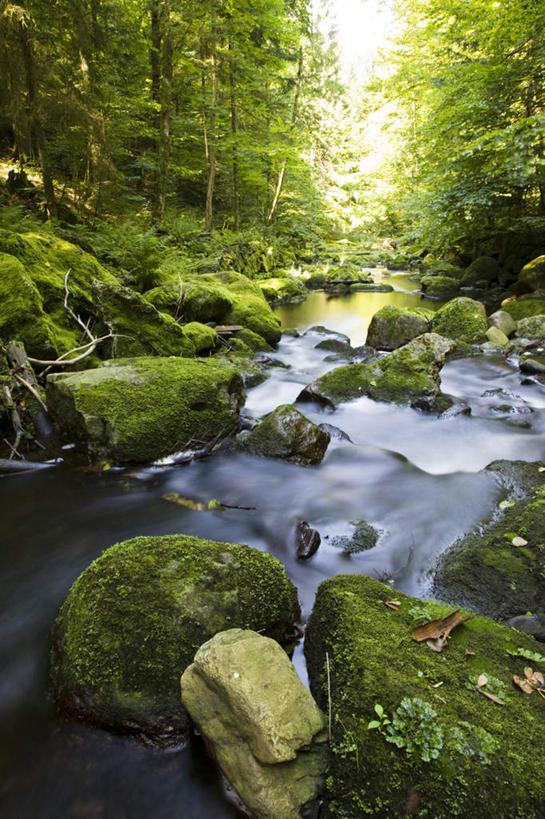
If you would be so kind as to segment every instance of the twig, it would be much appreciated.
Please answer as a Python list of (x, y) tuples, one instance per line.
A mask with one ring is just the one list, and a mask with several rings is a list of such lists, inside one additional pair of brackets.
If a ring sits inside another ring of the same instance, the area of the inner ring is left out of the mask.
[(331, 693), (330, 670), (329, 658), (329, 654), (326, 650), (326, 659), (327, 679), (328, 701), (328, 739), (331, 744), (332, 738), (332, 712)]
[[(98, 338), (93, 338), (93, 340), (84, 345), (74, 348), (61, 355), (57, 360), (40, 360), (29, 357), (27, 360), (33, 364), (50, 367), (55, 366), (68, 366), (81, 360), (94, 351), (98, 343), (109, 338), (128, 337), (115, 334), (110, 332), (106, 335)], [(66, 356), (78, 351), (81, 350), (86, 350), (86, 352), (75, 358), (66, 360)]]
[(27, 389), (39, 403), (43, 409), (47, 413), (48, 411), (47, 406), (38, 392), (34, 387), (21, 376), (14, 372), (12, 373), (13, 377), (23, 386)]
[(16, 440), (15, 445), (13, 445), (5, 438), (3, 438), (4, 443), (10, 448), (11, 452), (10, 456), (9, 456), (8, 460), (12, 460), (14, 455), (18, 456), (21, 460), (25, 460), (24, 456), (18, 451), (16, 447), (19, 443), (21, 436), (18, 432)]
[(73, 310), (69, 307), (68, 302), (69, 292), (68, 283), (68, 279), (72, 268), (69, 268), (65, 276), (64, 283), (65, 293), (64, 302), (64, 306), (67, 311), (77, 324), (82, 328), (84, 333), (94, 342), (95, 340), (87, 325), (83, 322), (79, 316), (75, 314)]
[(183, 284), (180, 273), (178, 273), (179, 289), (179, 296), (177, 302), (174, 317), (176, 321), (181, 315), (181, 309), (183, 305), (184, 297), (183, 288)]

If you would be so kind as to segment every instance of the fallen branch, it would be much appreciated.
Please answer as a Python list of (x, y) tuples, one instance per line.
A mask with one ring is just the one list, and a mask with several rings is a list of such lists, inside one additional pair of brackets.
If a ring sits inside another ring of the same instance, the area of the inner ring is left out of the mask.
[(21, 376), (14, 372), (13, 373), (13, 377), (32, 394), (46, 413), (49, 412), (46, 405), (38, 391), (28, 382)]
[[(96, 338), (84, 345), (73, 348), (60, 356), (55, 360), (41, 360), (29, 357), (27, 361), (40, 366), (46, 366), (50, 368), (54, 366), (66, 366), (71, 365), (83, 359), (92, 353), (99, 343), (109, 338), (128, 337), (116, 334), (111, 332), (101, 337)], [(66, 357), (81, 350), (87, 350), (83, 354), (72, 359), (66, 359)]]
[(91, 341), (95, 341), (95, 339), (88, 327), (76, 313), (69, 307), (68, 302), (68, 298), (70, 294), (68, 286), (68, 279), (72, 268), (69, 268), (65, 276), (64, 283), (65, 292), (64, 303), (64, 307), (77, 324), (81, 327), (83, 331), (91, 340)]

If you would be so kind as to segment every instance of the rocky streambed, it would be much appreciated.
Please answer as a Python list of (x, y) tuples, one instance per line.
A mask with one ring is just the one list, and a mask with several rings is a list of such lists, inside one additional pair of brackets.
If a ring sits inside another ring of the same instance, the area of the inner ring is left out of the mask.
[[(117, 467), (120, 436), (115, 436), (114, 465), (98, 473), (61, 465), (2, 478), (2, 514), (5, 525), (2, 588), (6, 609), (2, 650), (5, 672), (2, 698), (3, 728), (17, 738), (2, 745), (8, 771), (4, 786), (8, 809), (22, 817), (39, 815), (171, 816), (184, 805), (184, 817), (238, 815), (198, 744), (162, 751), (92, 727), (58, 720), (46, 698), (47, 632), (74, 579), (110, 544), (138, 536), (177, 534), (247, 545), (276, 556), (297, 588), (303, 621), (309, 617), (320, 582), (337, 575), (354, 576), (322, 586), (306, 649), (313, 691), (324, 711), (324, 661), (340, 650), (330, 630), (334, 627), (359, 658), (358, 632), (343, 632), (352, 622), (380, 647), (371, 666), (375, 679), (388, 670), (388, 686), (401, 697), (435, 699), (438, 682), (458, 692), (443, 717), (443, 744), (468, 745), (487, 758), (497, 750), (491, 740), (471, 726), (461, 738), (451, 731), (462, 720), (474, 727), (482, 703), (457, 691), (476, 669), (499, 678), (517, 669), (501, 665), (507, 632), (492, 630), (488, 639), (477, 627), (452, 644), (457, 667), (436, 668), (422, 646), (399, 648), (411, 623), (410, 609), (433, 592), (435, 566), (451, 545), (489, 519), (496, 519), (482, 573), (469, 544), (471, 572), (463, 569), (449, 585), (441, 568), (442, 595), (499, 617), (522, 613), (539, 601), (539, 588), (524, 581), (542, 568), (540, 467), (509, 469), (505, 461), (542, 462), (545, 451), (545, 392), (537, 371), (525, 373), (519, 365), (521, 348), (506, 357), (500, 344), (486, 346), (486, 321), (474, 307), (476, 323), (445, 343), (451, 312), (429, 301), (416, 322), (419, 339), (406, 338), (407, 322), (402, 319), (403, 343), (386, 356), (373, 357), (364, 345), (371, 316), (389, 304), (402, 309), (420, 307), (422, 299), (406, 276), (391, 276), (391, 293), (350, 292), (333, 299), (318, 291), (299, 304), (277, 309), (285, 329), (292, 327), (264, 363), (268, 379), (248, 390), (242, 413), (248, 429), (277, 408), (307, 398), (296, 406), (317, 431), (303, 457), (289, 448), (270, 449), (268, 429), (291, 431), (281, 416), (242, 436), (238, 445), (217, 449), (210, 457), (177, 466), (175, 453), (152, 466)], [(354, 701), (363, 671), (356, 661), (332, 665), (333, 684), (347, 692), (335, 729), (334, 775), (344, 788), (340, 814), (357, 816), (371, 808), (379, 815), (406, 809), (411, 792), (426, 800), (437, 798), (433, 788), (425, 790), (425, 764), (412, 778), (396, 768), (395, 749), (366, 729), (379, 699), (370, 677), (366, 678), (366, 699)], [(189, 367), (210, 371), (210, 386), (222, 415), (216, 426), (204, 416), (202, 438), (212, 442), (242, 403), (242, 374), (196, 360)], [(359, 753), (365, 752), (397, 773), (402, 802), (389, 798), (369, 767), (361, 784)], [(302, 521), (320, 533), (320, 548), (307, 560), (298, 560), (297, 541)], [(495, 572), (494, 594), (511, 603), (500, 611), (481, 604), (476, 589), (485, 597), (490, 568)], [(447, 815), (467, 815), (475, 794), (445, 796)], [(503, 743), (528, 714), (519, 703), (498, 729)], [(483, 763), (476, 781), (493, 793), (493, 769)], [(357, 366), (353, 381), (327, 373)], [(474, 343), (485, 345), (485, 352), (475, 357), (462, 357)], [(294, 658), (302, 679), (306, 674), (300, 643)], [(132, 380), (134, 401), (143, 376), (141, 365)], [(383, 605), (390, 597), (399, 601), (398, 617)], [(467, 666), (466, 649), (479, 655), (475, 668)], [(206, 410), (202, 399), (189, 409), (199, 417)], [(500, 776), (523, 776), (510, 763)], [(511, 647), (531, 650), (522, 634)], [(532, 711), (530, 737), (542, 718)], [(531, 792), (528, 805), (538, 805), (541, 795)], [(163, 457), (174, 447), (170, 441), (156, 456)], [(374, 612), (375, 635), (370, 633), (369, 612)], [(99, 447), (111, 440), (99, 429)], [(131, 370), (135, 360), (114, 366)], [(97, 428), (79, 429), (83, 439)], [(527, 542), (520, 547), (511, 543), (516, 536)], [(121, 401), (118, 425), (125, 422)], [(72, 376), (52, 379), (62, 385)]]

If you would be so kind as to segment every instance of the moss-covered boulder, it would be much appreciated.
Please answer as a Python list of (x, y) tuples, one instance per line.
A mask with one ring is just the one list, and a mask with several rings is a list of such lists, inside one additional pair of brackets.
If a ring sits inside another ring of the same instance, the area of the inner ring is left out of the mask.
[(282, 278), (275, 278), (265, 279), (258, 282), (262, 292), (269, 303), (278, 304), (304, 298), (306, 294), (306, 290), (305, 286), (302, 282), (291, 277), (284, 277)]
[[(321, 708), (327, 708), (329, 679), (333, 738), (330, 751), (330, 772), (327, 780), (326, 815), (357, 819), (369, 815), (390, 819), (408, 815), (433, 819), (500, 817), (525, 817), (541, 819), (545, 802), (545, 780), (541, 773), (542, 759), (535, 749), (541, 747), (544, 724), (543, 702), (537, 693), (529, 697), (512, 684), (513, 674), (524, 676), (523, 667), (545, 668), (519, 656), (509, 656), (507, 650), (539, 650), (541, 643), (478, 616), (454, 628), (446, 648), (440, 654), (411, 639), (410, 630), (418, 621), (445, 616), (453, 607), (425, 604), (366, 576), (339, 576), (321, 583), (306, 631), (305, 653), (312, 692)], [(488, 677), (487, 690), (507, 703), (503, 707), (476, 690), (476, 680), (482, 672)], [(401, 603), (394, 612), (384, 604), (394, 598)]]
[(524, 292), (529, 292), (540, 289), (545, 289), (545, 254), (534, 259), (524, 266), (518, 275), (517, 284), (518, 288)]
[(26, 274), (23, 265), (12, 255), (0, 253), (0, 338), (6, 343), (13, 339), (22, 340), (29, 355), (36, 357), (56, 357), (58, 345), (55, 325), (43, 311), (43, 302), (39, 292), (32, 280)]
[(387, 305), (374, 314), (368, 329), (366, 343), (377, 349), (391, 351), (406, 344), (414, 338), (427, 332), (430, 327), (432, 312), (423, 308), (410, 308), (393, 305)]
[(185, 335), (190, 341), (193, 346), (196, 355), (208, 352), (214, 349), (218, 341), (218, 336), (216, 332), (213, 328), (199, 322), (190, 322), (182, 326)]
[[(21, 308), (23, 319), (21, 330), (17, 335), (24, 342), (29, 355), (39, 358), (50, 358), (53, 351), (57, 355), (75, 347), (80, 343), (81, 331), (63, 305), (65, 296), (65, 281), (68, 272), (69, 306), (85, 320), (95, 316), (95, 307), (92, 289), (94, 281), (116, 286), (116, 279), (94, 257), (77, 246), (52, 235), (29, 232), (21, 234), (0, 230), (0, 253), (6, 254), (19, 261), (23, 270), (24, 282), (20, 282), (21, 268), (11, 262), (9, 277), (15, 294), (2, 303), (2, 314), (14, 320), (13, 306), (25, 294)], [(25, 318), (33, 303), (36, 308), (36, 332), (32, 332)], [(30, 298), (28, 282), (33, 286)]]
[(297, 400), (304, 401), (315, 400), (327, 405), (334, 406), (339, 403), (366, 395), (376, 400), (410, 405), (414, 407), (434, 411), (440, 411), (450, 406), (451, 400), (441, 394), (439, 372), (447, 356), (456, 346), (453, 341), (433, 333), (425, 333), (402, 347), (376, 360), (359, 364), (351, 364), (334, 369), (310, 384), (301, 392)]
[(516, 299), (510, 299), (503, 304), (502, 309), (511, 315), (512, 318), (516, 321), (532, 316), (545, 314), (545, 298), (538, 297), (536, 293), (535, 297), (523, 297)]
[(196, 351), (191, 339), (187, 337), (182, 328), (171, 316), (160, 312), (140, 295), (126, 287), (95, 281), (93, 288), (93, 294), (98, 316), (103, 325), (116, 336), (110, 343), (110, 357), (139, 356), (148, 355), (169, 356), (178, 355), (193, 356)]
[(517, 501), (506, 509), (499, 519), (492, 523), (484, 533), (480, 531), (463, 538), (444, 554), (439, 564), (435, 580), (435, 592), (444, 599), (468, 606), (481, 613), (495, 618), (506, 619), (531, 611), (545, 610), (545, 489), (541, 478), (528, 499)]
[(214, 542), (184, 535), (170, 535), (159, 537), (140, 537), (112, 546), (88, 567), (74, 583), (56, 621), (52, 643), (52, 678), (57, 701), (60, 708), (79, 717), (122, 730), (142, 733), (159, 740), (176, 740), (189, 726), (188, 716), (180, 705), (179, 676), (193, 660), (197, 648), (217, 632), (231, 627), (250, 628), (280, 641), (284, 640), (299, 612), (296, 589), (286, 577), (283, 566), (273, 557), (247, 546)]
[(486, 341), (487, 322), (486, 311), (482, 303), (467, 297), (459, 297), (449, 301), (435, 312), (432, 319), (432, 328), (433, 332), (454, 340), (460, 344), (479, 344)]
[(539, 340), (545, 340), (545, 315), (535, 315), (522, 319), (517, 322), (517, 329), (516, 333), (518, 337)]
[(172, 281), (146, 292), (144, 297), (158, 309), (189, 322), (214, 323), (233, 325), (239, 324), (263, 337), (270, 344), (275, 344), (280, 340), (281, 334), (279, 321), (272, 311), (261, 291), (259, 284), (232, 270), (227, 270), (214, 273), (188, 274), (184, 278), (181, 299), (179, 282)]
[(278, 407), (264, 418), (252, 431), (240, 438), (241, 445), (247, 450), (257, 455), (280, 458), (297, 464), (310, 465), (320, 463), (324, 456), (330, 441), (330, 435), (308, 419), (296, 408), (292, 405), (286, 404)]
[(47, 401), (57, 435), (63, 443), (75, 441), (95, 457), (104, 457), (114, 462), (149, 462), (184, 449), (199, 448), (217, 438), (224, 437), (237, 427), (238, 412), (243, 400), (242, 379), (236, 369), (214, 359), (199, 360), (169, 357), (158, 358), (142, 357), (133, 359), (111, 361), (105, 366), (78, 373), (49, 374), (47, 384)]
[(238, 794), (256, 819), (295, 819), (316, 800), (326, 766), (326, 719), (301, 681), (286, 654), (275, 641), (249, 630), (231, 629), (218, 634), (199, 648), (193, 663), (185, 671), (181, 679), (182, 701), (204, 737), (207, 745)]
[(440, 275), (435, 275), (431, 276), (427, 275), (422, 277), (420, 281), (423, 293), (429, 298), (445, 299), (450, 298), (458, 293), (460, 288), (460, 284), (459, 280), (448, 276)]
[(500, 268), (497, 261), (493, 257), (483, 256), (474, 260), (465, 271), (461, 281), (462, 285), (469, 286), (481, 285), (486, 286), (493, 282), (497, 281), (500, 274)]

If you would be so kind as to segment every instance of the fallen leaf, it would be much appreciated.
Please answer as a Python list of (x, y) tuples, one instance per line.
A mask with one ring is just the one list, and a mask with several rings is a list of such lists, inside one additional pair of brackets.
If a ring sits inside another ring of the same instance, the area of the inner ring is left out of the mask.
[(477, 687), (481, 688), (481, 687), (485, 686), (488, 682), (488, 677), (484, 674), (480, 674), (477, 680)]
[(532, 668), (530, 667), (524, 667), (524, 672), (526, 679), (532, 682), (534, 679), (534, 673)]
[(443, 684), (444, 686), (444, 681), (441, 681), (431, 686), (435, 689), (440, 688)]
[(528, 545), (528, 541), (523, 538), (519, 536), (516, 536), (512, 539), (511, 544), (515, 546), (520, 547)]
[(465, 652), (465, 656), (476, 656), (475, 652), (469, 649), (466, 649)]
[(534, 673), (534, 678), (537, 680), (539, 687), (545, 688), (545, 677), (541, 672), (537, 671), (535, 672)]
[(419, 642), (426, 641), (429, 648), (438, 652), (442, 651), (452, 630), (458, 625), (471, 617), (472, 615), (467, 616), (461, 615), (459, 608), (444, 618), (434, 619), (412, 629), (411, 634), (414, 640)]
[(391, 601), (384, 601), (385, 605), (391, 609), (397, 611), (398, 611), (400, 604), (401, 606), (401, 601), (393, 600)]
[(513, 682), (525, 693), (529, 695), (533, 693), (534, 689), (528, 680), (522, 679), (517, 675), (513, 675)]

